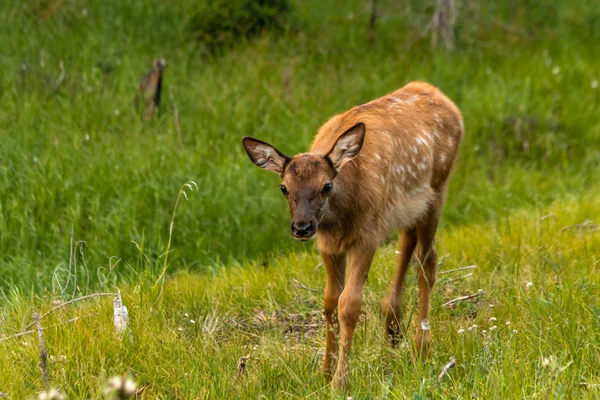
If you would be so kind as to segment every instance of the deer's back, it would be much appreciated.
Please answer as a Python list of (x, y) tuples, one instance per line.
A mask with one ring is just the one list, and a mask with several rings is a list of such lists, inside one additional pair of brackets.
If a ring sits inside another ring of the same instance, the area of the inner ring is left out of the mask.
[(363, 122), (366, 126), (365, 140), (359, 156), (342, 169), (337, 179), (347, 193), (346, 202), (355, 202), (352, 207), (365, 207), (385, 220), (388, 228), (404, 227), (410, 224), (423, 213), (436, 194), (444, 191), (457, 154), (458, 147), (463, 136), (463, 122), (460, 112), (454, 103), (435, 87), (421, 82), (413, 82), (390, 94), (351, 109), (345, 113), (335, 116), (322, 126), (311, 147), (311, 152), (325, 154), (333, 145), (341, 134), (358, 122)]

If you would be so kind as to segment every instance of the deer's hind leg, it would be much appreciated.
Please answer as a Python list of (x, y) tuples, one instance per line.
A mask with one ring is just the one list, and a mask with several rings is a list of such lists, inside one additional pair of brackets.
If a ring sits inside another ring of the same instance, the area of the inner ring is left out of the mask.
[(436, 234), (445, 197), (441, 192), (438, 197), (431, 204), (426, 217), (417, 226), (418, 247), (417, 254), (417, 270), (419, 290), (419, 311), (417, 323), (417, 330), (415, 338), (415, 347), (419, 355), (427, 357), (430, 351), (430, 327), (428, 319), (430, 304), (431, 292), (435, 282), (436, 278), (438, 256), (435, 247)]
[(394, 275), (391, 281), (388, 295), (383, 299), (381, 307), (385, 322), (386, 331), (391, 344), (396, 346), (402, 338), (403, 298), (405, 287), (405, 278), (409, 265), (410, 260), (417, 243), (417, 232), (415, 228), (409, 229), (403, 231), (401, 239), (400, 253)]

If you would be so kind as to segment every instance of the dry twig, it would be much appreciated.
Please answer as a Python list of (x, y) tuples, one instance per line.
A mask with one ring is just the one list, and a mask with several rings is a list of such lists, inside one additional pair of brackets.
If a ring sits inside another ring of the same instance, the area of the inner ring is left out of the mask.
[(295, 287), (311, 291), (319, 293), (322, 291), (320, 290), (312, 288), (311, 288), (303, 284), (297, 280), (293, 278), (291, 278), (290, 281), (291, 284)]
[(314, 272), (318, 271), (324, 264), (324, 262), (321, 262), (317, 264), (313, 271)]
[(467, 266), (454, 269), (445, 271), (441, 271), (437, 273), (438, 276), (464, 270), (476, 269), (476, 265), (469, 265), (471, 266)]
[[(0, 337), (0, 342), (3, 342), (12, 339), (24, 336), (32, 333), (37, 332), (37, 329), (31, 329), (33, 330), (29, 330), (25, 331), (12, 335), (1, 338)], [(87, 315), (76, 317), (61, 323), (50, 326), (46, 328), (42, 328), (42, 330), (44, 330), (55, 327), (59, 326), (78, 321), (79, 319), (91, 316), (95, 316), (97, 314), (91, 314)]]
[(561, 229), (561, 232), (566, 231), (572, 229), (577, 229), (581, 232), (584, 229), (588, 229), (592, 231), (594, 231), (598, 229), (598, 225), (594, 223), (593, 224), (593, 220), (587, 219), (582, 223), (573, 225), (566, 226)]
[[(68, 305), (83, 300), (91, 298), (98, 296), (117, 296), (117, 293), (95, 293), (89, 295), (83, 296), (66, 302), (56, 306), (47, 312), (43, 314), (38, 318), (41, 320), (47, 316), (55, 311)], [(36, 323), (34, 322), (26, 326), (23, 331), (25, 331), (32, 327)]]
[(597, 389), (600, 388), (600, 384), (594, 384), (582, 381), (579, 385), (580, 387), (584, 387), (589, 390), (593, 389)]
[(480, 289), (479, 289), (477, 293), (472, 294), (459, 297), (451, 300), (441, 305), (444, 307), (447, 307), (455, 304), (461, 301), (468, 300), (479, 296), (484, 294), (486, 292)]
[(467, 273), (469, 274), (465, 274), (465, 275), (453, 278), (444, 280), (443, 283), (447, 284), (448, 283), (459, 280), (467, 278), (473, 275), (473, 273)]

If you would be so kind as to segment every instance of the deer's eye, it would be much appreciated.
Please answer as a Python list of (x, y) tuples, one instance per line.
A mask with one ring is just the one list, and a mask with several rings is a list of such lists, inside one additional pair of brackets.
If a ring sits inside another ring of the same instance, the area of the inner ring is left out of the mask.
[(322, 194), (327, 194), (331, 191), (332, 187), (332, 184), (330, 183), (326, 183), (328, 184), (325, 184), (322, 190)]
[(285, 195), (289, 194), (288, 193), (288, 191), (285, 185), (281, 184), (280, 186), (279, 184), (282, 193)]

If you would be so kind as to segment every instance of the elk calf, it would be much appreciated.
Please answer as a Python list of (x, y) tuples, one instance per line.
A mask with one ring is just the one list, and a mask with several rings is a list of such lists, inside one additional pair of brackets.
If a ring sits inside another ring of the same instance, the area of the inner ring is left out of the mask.
[[(348, 383), (348, 356), (361, 308), (362, 290), (378, 245), (392, 230), (402, 230), (401, 251), (388, 293), (381, 305), (391, 343), (397, 344), (401, 334), (402, 306), (405, 276), (413, 251), (417, 247), (417, 266), (419, 290), (419, 309), (415, 346), (420, 354), (427, 355), (430, 348), (428, 317), (431, 291), (436, 277), (437, 254), (435, 248), (435, 236), (446, 194), (449, 178), (463, 134), (463, 121), (457, 106), (436, 88), (426, 83), (414, 82), (390, 94), (335, 116), (321, 127), (309, 152), (289, 157), (267, 143), (248, 137), (243, 137), (243, 144), (251, 160), (259, 167), (276, 172), (282, 179), (280, 187), (289, 204), (292, 220), (291, 233), (297, 240), (307, 240), (317, 236), (317, 244), (326, 268), (326, 281), (324, 304), (327, 328), (324, 372), (336, 387), (346, 387)], [(338, 365), (334, 368), (336, 353)]]

